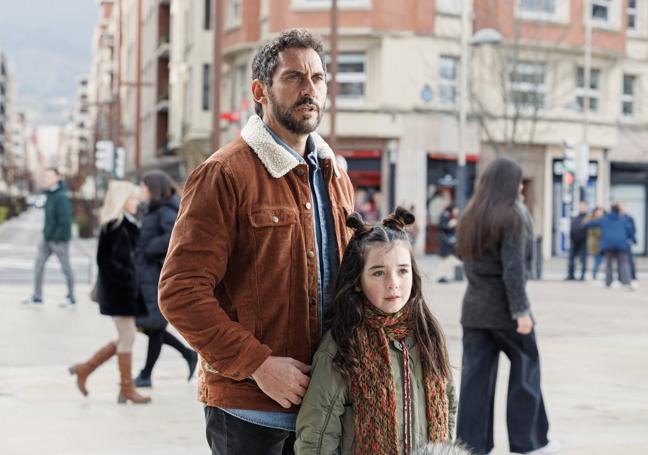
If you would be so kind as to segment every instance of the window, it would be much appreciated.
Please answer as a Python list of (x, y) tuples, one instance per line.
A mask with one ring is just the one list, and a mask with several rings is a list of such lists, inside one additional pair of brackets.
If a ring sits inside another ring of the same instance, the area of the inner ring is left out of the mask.
[(636, 0), (628, 0), (627, 13), (627, 30), (636, 30), (637, 11)]
[(591, 16), (592, 20), (599, 22), (603, 22), (607, 23), (610, 19), (610, 6), (611, 0), (591, 0)]
[(520, 0), (520, 6), (521, 10), (526, 12), (541, 13), (552, 14), (556, 13), (556, 0)]
[(634, 116), (634, 96), (635, 76), (629, 75), (623, 75), (622, 111), (623, 116)]
[[(330, 8), (331, 0), (293, 0), (293, 3), (299, 7), (312, 8)], [(338, 7), (344, 8), (345, 7), (361, 6), (362, 7), (370, 5), (370, 0), (338, 0)]]
[[(338, 56), (337, 79), (337, 96), (339, 100), (347, 100), (364, 101), (366, 94), (366, 83), (367, 79), (366, 68), (366, 55), (363, 53), (340, 53)], [(331, 56), (327, 56), (328, 62)]]
[(517, 107), (539, 109), (544, 108), (545, 100), (545, 87), (546, 65), (541, 63), (520, 61), (509, 64), (509, 86), (511, 103)]
[(437, 0), (436, 7), (438, 12), (442, 13), (451, 14), (461, 14), (461, 2), (456, 0)]
[(239, 24), (241, 21), (242, 14), (241, 8), (242, 10), (242, 0), (229, 0), (228, 5), (228, 16), (230, 24), (234, 25), (235, 24)]
[[(598, 112), (600, 95), (599, 89), (600, 85), (600, 69), (591, 69), (590, 76), (590, 88), (587, 92), (589, 99), (589, 112)], [(584, 97), (586, 93), (584, 78), (584, 69), (580, 66), (577, 70), (576, 92), (577, 96), (576, 102), (581, 113), (584, 109)]]
[(454, 57), (445, 56), (441, 56), (439, 70), (439, 98), (441, 103), (445, 105), (453, 105), (456, 103), (457, 87), (458, 59)]
[(211, 26), (211, 4), (212, 0), (204, 0), (204, 30), (210, 30)]
[(184, 82), (184, 86), (183, 89), (184, 93), (183, 114), (183, 119), (186, 124), (190, 124), (191, 122), (192, 96), (193, 96), (192, 83), (192, 68), (193, 67), (189, 66), (187, 72), (186, 78)]
[(210, 91), (211, 81), (211, 77), (210, 64), (203, 64), (202, 85), (202, 111), (208, 111), (210, 106), (210, 98), (211, 94)]

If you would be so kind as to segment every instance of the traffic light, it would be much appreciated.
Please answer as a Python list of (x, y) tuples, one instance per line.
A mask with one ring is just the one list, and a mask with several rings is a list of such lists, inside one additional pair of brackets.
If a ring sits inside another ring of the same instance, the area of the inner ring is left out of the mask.
[(97, 141), (95, 151), (95, 166), (97, 169), (106, 171), (112, 173), (114, 169), (115, 161), (115, 154), (114, 145), (112, 141)]
[(118, 147), (115, 152), (114, 176), (120, 179), (123, 179), (125, 174), (125, 151), (123, 147)]

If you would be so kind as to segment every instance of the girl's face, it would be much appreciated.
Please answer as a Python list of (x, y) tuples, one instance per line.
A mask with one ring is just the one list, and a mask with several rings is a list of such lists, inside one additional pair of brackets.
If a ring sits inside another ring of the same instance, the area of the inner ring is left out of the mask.
[(136, 215), (138, 211), (140, 201), (136, 193), (134, 193), (129, 196), (124, 206), (124, 211), (132, 215)]
[(150, 193), (149, 189), (144, 182), (140, 182), (140, 197), (143, 202), (148, 203), (150, 202)]
[(367, 246), (365, 253), (365, 261), (361, 279), (361, 287), (364, 294), (371, 304), (385, 313), (396, 313), (407, 303), (410, 297), (412, 286), (412, 272), (411, 257), (409, 249), (401, 240), (391, 245), (383, 245)]

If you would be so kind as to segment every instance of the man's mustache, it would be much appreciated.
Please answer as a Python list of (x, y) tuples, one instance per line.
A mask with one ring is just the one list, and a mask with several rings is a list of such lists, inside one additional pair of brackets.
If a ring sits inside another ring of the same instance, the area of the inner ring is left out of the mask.
[(293, 109), (297, 109), (303, 105), (305, 105), (309, 104), (315, 106), (315, 107), (318, 112), (320, 111), (320, 107), (319, 103), (312, 98), (307, 96), (306, 96), (297, 101), (293, 106)]

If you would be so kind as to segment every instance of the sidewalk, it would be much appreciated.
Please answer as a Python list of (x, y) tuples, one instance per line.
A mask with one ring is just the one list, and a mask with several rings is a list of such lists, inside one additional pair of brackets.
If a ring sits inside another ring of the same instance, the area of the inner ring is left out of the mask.
[[(107, 340), (115, 336), (110, 318), (99, 316), (96, 305), (87, 300), (88, 285), (79, 286), (79, 307), (75, 310), (62, 310), (52, 304), (34, 309), (17, 303), (29, 289), (25, 286), (1, 285), (3, 301), (0, 307), (0, 319), (5, 322), (0, 348), (0, 453), (14, 455), (57, 454), (74, 455), (133, 455), (147, 452), (164, 455), (208, 452), (204, 437), (202, 406), (196, 401), (196, 382), (186, 383), (186, 364), (176, 352), (165, 347), (154, 373), (153, 403), (147, 406), (117, 405), (117, 370), (114, 362), (101, 367), (89, 381), (90, 397), (80, 395), (66, 369), (68, 365), (86, 357)], [(647, 454), (648, 450), (648, 367), (648, 301), (644, 287), (639, 292), (601, 289), (589, 283), (554, 281), (529, 283), (529, 292), (538, 326), (537, 333), (542, 362), (543, 388), (553, 438), (562, 441), (562, 455)], [(424, 287), (426, 298), (445, 329), (456, 382), (460, 385), (461, 350), (460, 303), (466, 283), (437, 285), (426, 280)], [(502, 356), (496, 398), (494, 455), (508, 455), (504, 407), (509, 363)], [(147, 338), (138, 334), (134, 351), (134, 374), (144, 361)], [(52, 292), (64, 296), (64, 285), (51, 285)], [(426, 276), (433, 274), (426, 261), (420, 261)]]

